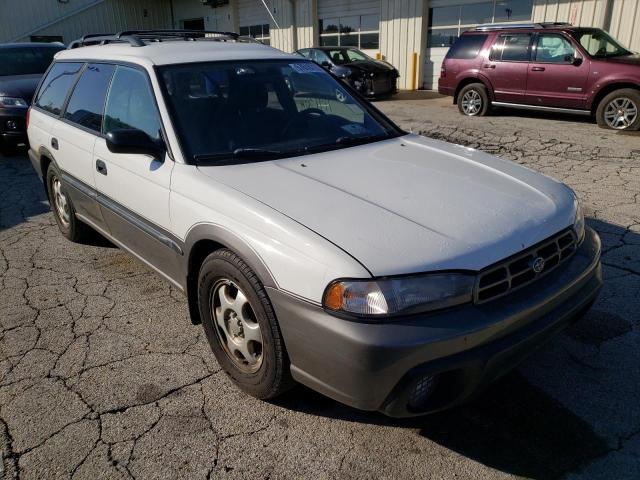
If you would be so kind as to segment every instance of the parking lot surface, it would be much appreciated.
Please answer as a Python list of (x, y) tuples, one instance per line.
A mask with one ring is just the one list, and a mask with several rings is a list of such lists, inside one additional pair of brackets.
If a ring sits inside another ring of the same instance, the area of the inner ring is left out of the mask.
[(0, 433), (4, 478), (315, 478), (593, 478), (640, 479), (640, 136), (602, 130), (586, 119), (504, 111), (485, 118), (462, 118), (448, 99), (423, 92), (376, 104), (405, 129), (493, 153), (560, 179), (575, 189), (585, 205), (589, 224), (599, 232), (604, 243), (605, 287), (592, 312), (466, 406), (429, 417), (399, 421), (351, 409), (301, 387), (273, 403), (260, 402), (238, 392), (221, 372), (199, 326), (191, 326), (183, 296), (134, 259), (98, 237), (90, 244), (71, 244), (60, 235), (44, 199), (43, 191), (24, 153), (0, 160)]

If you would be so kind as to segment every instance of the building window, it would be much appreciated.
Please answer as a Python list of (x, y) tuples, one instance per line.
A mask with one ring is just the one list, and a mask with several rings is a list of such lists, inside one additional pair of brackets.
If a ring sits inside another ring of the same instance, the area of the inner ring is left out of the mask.
[(430, 8), (427, 36), (427, 48), (450, 47), (460, 35), (463, 32), (480, 24), (491, 23), (525, 22), (531, 20), (533, 7), (533, 0), (494, 0), (479, 3)]
[(261, 24), (260, 25), (240, 26), (239, 31), (240, 35), (243, 36), (251, 37), (257, 40), (266, 45), (270, 45), (270, 24)]
[(319, 19), (320, 46), (348, 46), (363, 49), (377, 50), (379, 47), (379, 15), (352, 15), (354, 16), (334, 17)]

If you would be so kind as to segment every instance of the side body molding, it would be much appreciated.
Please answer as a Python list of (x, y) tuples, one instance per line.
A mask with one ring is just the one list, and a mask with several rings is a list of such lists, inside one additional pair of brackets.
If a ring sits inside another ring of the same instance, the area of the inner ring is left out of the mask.
[(202, 323), (198, 309), (197, 294), (198, 271), (195, 264), (212, 252), (208, 249), (203, 251), (197, 246), (202, 242), (217, 244), (221, 248), (227, 248), (233, 251), (243, 259), (256, 274), (265, 287), (279, 288), (274, 276), (258, 253), (242, 238), (221, 225), (208, 223), (201, 223), (194, 226), (188, 231), (184, 246), (183, 267), (185, 287), (189, 305), (190, 317), (193, 324)]

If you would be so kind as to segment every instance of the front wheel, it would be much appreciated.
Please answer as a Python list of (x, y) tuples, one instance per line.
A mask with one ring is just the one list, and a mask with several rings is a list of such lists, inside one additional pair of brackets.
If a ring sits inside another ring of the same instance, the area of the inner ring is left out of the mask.
[(640, 129), (640, 91), (633, 89), (621, 89), (613, 92), (604, 97), (598, 106), (596, 113), (596, 119), (599, 126), (603, 128), (608, 128), (618, 130), (636, 130)]
[(259, 399), (267, 399), (275, 397), (289, 389), (293, 384), (289, 368), (289, 362), (274, 311), (264, 288), (254, 272), (243, 260), (230, 250), (222, 249), (210, 254), (202, 264), (199, 275), (198, 288), (198, 305), (206, 336), (213, 352), (222, 368), (240, 389)]
[(490, 102), (486, 87), (480, 83), (472, 83), (461, 89), (457, 98), (457, 103), (460, 113), (467, 116), (484, 116), (488, 114), (490, 109)]

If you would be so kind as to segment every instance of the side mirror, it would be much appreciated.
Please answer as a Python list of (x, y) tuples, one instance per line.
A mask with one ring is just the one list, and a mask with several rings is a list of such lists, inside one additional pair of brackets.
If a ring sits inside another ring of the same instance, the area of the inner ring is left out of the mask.
[(331, 63), (325, 60), (321, 64), (321, 66), (327, 68), (327, 69), (331, 69), (332, 66)]
[(148, 134), (141, 130), (137, 129), (119, 129), (108, 133), (106, 136), (106, 145), (110, 152), (122, 154), (144, 154), (152, 156), (157, 159), (161, 159), (166, 149), (163, 142), (152, 139)]
[(575, 66), (580, 66), (583, 62), (583, 58), (578, 56), (577, 57), (573, 57), (571, 60), (571, 64)]

